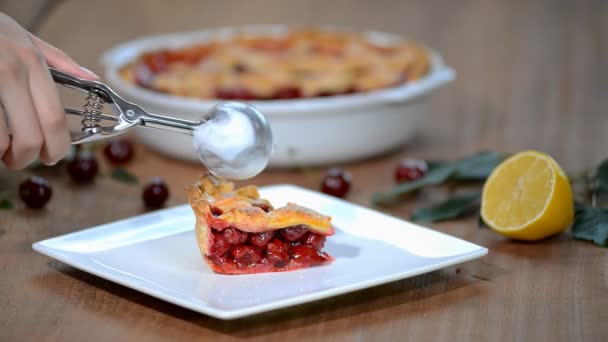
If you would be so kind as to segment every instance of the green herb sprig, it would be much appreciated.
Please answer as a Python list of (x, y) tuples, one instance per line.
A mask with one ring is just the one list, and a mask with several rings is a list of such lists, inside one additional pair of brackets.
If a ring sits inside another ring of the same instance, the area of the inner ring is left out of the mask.
[(138, 180), (136, 176), (132, 174), (125, 169), (120, 168), (116, 168), (112, 170), (110, 175), (112, 179), (121, 182), (128, 184), (134, 185), (138, 184)]
[(13, 209), (14, 205), (13, 204), (9, 199), (5, 198), (1, 198), (0, 201), (0, 209)]
[(575, 202), (575, 218), (571, 231), (573, 236), (577, 239), (591, 241), (599, 246), (608, 247), (608, 209), (602, 206), (608, 198), (608, 159), (600, 163), (596, 170), (590, 174), (586, 172), (584, 177), (578, 182), (583, 182), (583, 195), (579, 196), (583, 200)]
[(575, 208), (575, 220), (572, 227), (572, 235), (577, 239), (591, 241), (599, 246), (608, 247), (608, 210), (601, 208), (595, 207), (582, 203), (576, 203)]
[(414, 221), (431, 222), (445, 220), (463, 216), (473, 213), (479, 210), (481, 195), (481, 191), (474, 191), (476, 192), (455, 195), (446, 200), (431, 207), (419, 209), (414, 212), (410, 218)]

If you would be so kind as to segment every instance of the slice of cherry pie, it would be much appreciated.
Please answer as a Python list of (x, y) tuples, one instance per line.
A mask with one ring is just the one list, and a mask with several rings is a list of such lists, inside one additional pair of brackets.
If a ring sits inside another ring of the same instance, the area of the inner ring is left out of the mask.
[(196, 217), (195, 230), (198, 244), (206, 262), (216, 273), (231, 274), (242, 274), (287, 271), (330, 263), (334, 259), (322, 250), (326, 237), (334, 234), (334, 229), (331, 224), (331, 218), (299, 205), (290, 203), (283, 207), (275, 209), (267, 200), (260, 198), (257, 188), (250, 185), (235, 190), (233, 183), (218, 180), (212, 177), (203, 177), (200, 183), (187, 189), (188, 198)]

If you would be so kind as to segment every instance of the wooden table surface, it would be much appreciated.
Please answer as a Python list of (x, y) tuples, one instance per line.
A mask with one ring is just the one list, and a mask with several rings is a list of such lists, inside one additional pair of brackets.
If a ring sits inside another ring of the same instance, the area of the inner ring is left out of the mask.
[[(223, 341), (242, 339), (273, 341), (310, 340), (336, 341), (433, 340), (604, 341), (608, 339), (608, 250), (563, 235), (535, 243), (512, 242), (486, 229), (479, 229), (474, 219), (432, 224), (432, 228), (490, 248), (489, 255), (477, 261), (338, 297), (234, 321), (221, 321), (183, 309), (77, 270), (32, 251), (32, 242), (142, 213), (139, 189), (100, 177), (92, 187), (73, 187), (62, 170), (43, 172), (53, 183), (55, 196), (44, 211), (25, 210), (18, 201), (16, 210), (0, 210), (0, 341), (214, 340)], [(463, 1), (262, 1), (72, 1), (56, 2), (35, 26), (37, 34), (68, 52), (81, 63), (101, 73), (97, 60), (104, 48), (143, 35), (251, 23), (329, 24), (390, 31), (414, 37), (441, 51), (449, 64), (458, 72), (458, 80), (434, 96), (416, 139), (395, 153), (344, 166), (354, 175), (354, 186), (347, 200), (368, 206), (373, 192), (391, 187), (394, 164), (402, 157), (455, 158), (484, 148), (511, 152), (532, 148), (550, 153), (569, 171), (592, 166), (608, 155), (608, 8), (607, 1), (551, 1), (547, 0)], [(136, 159), (128, 168), (143, 180), (157, 174), (167, 179), (172, 191), (171, 206), (186, 202), (181, 189), (203, 172), (200, 166), (176, 162), (138, 145)], [(253, 181), (259, 185), (288, 182), (316, 189), (324, 168), (311, 170), (267, 170)], [(425, 201), (415, 198), (384, 211), (405, 218)], [(13, 190), (26, 174), (0, 170), (0, 189)]]

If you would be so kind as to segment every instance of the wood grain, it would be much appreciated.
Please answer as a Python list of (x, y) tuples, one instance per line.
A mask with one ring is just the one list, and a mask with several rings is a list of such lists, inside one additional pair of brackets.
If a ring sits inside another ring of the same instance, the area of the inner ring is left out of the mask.
[[(532, 244), (509, 241), (477, 225), (474, 219), (432, 225), (435, 229), (488, 247), (491, 253), (481, 260), (335, 298), (226, 323), (166, 303), (74, 269), (31, 251), (31, 242), (142, 213), (139, 188), (100, 178), (91, 187), (74, 187), (60, 170), (44, 172), (54, 185), (54, 197), (47, 209), (37, 213), (20, 207), (0, 214), (0, 340), (13, 341), (42, 340), (56, 341), (77, 340), (200, 340), (228, 341), (244, 339), (269, 341), (314, 340), (333, 341), (436, 340), (599, 341), (608, 339), (608, 251), (563, 235)], [(608, 156), (608, 73), (603, 66), (608, 58), (608, 3), (604, 1), (498, 1), (322, 1), (128, 1), (107, 0), (102, 2), (62, 1), (35, 32), (66, 51), (83, 64), (101, 73), (97, 60), (102, 51), (116, 44), (142, 35), (249, 23), (331, 24), (389, 31), (411, 36), (439, 50), (458, 73), (458, 80), (434, 96), (416, 140), (395, 153), (344, 166), (354, 174), (354, 185), (348, 200), (367, 206), (374, 191), (391, 187), (393, 166), (401, 157), (454, 158), (485, 148), (507, 151), (535, 148), (552, 154), (567, 170), (575, 171), (591, 166)], [(171, 206), (186, 201), (181, 190), (202, 172), (199, 166), (176, 162), (138, 145), (136, 159), (128, 168), (143, 180), (156, 174), (167, 178), (172, 191)], [(254, 180), (259, 185), (288, 182), (317, 189), (323, 168), (308, 170), (268, 170)], [(421, 195), (385, 211), (403, 218), (427, 201)], [(0, 170), (0, 189), (14, 190), (25, 174)]]

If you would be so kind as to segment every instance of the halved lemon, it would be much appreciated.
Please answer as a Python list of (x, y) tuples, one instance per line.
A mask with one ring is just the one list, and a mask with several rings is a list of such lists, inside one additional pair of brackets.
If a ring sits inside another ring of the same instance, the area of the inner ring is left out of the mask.
[(526, 151), (515, 154), (503, 162), (491, 173), (484, 186), (481, 207), (481, 216), (489, 227), (501, 234), (511, 238), (532, 241), (544, 238), (566, 230), (572, 223), (574, 216), (573, 196), (569, 181), (566, 175), (556, 162), (548, 155), (535, 151)]

